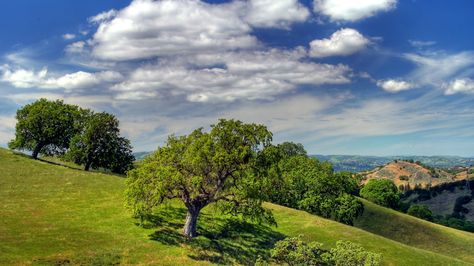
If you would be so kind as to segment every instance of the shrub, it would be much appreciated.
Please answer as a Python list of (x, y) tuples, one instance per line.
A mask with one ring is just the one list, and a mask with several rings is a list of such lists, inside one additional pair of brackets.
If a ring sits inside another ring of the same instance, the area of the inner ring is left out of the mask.
[(417, 204), (413, 205), (408, 209), (407, 214), (426, 220), (431, 221), (433, 220), (433, 215), (430, 209), (425, 205), (415, 205)]
[(338, 241), (335, 248), (333, 248), (327, 253), (323, 255), (324, 259), (329, 265), (344, 266), (373, 266), (380, 265), (381, 261), (381, 255), (376, 253), (366, 251), (363, 247), (357, 244), (353, 243), (349, 241)]
[[(301, 236), (297, 237), (287, 238), (276, 243), (275, 248), (271, 250), (271, 255), (277, 264), (298, 265), (325, 265), (348, 266), (376, 266), (381, 264), (381, 255), (376, 253), (366, 251), (362, 246), (348, 241), (339, 241), (336, 243), (336, 247), (328, 251), (323, 249), (321, 243), (315, 242), (307, 243), (301, 240)], [(269, 265), (261, 257), (256, 261), (256, 265)]]
[(388, 207), (393, 208), (398, 208), (400, 200), (400, 195), (396, 186), (393, 182), (387, 179), (372, 179), (361, 189), (360, 194), (362, 197), (377, 204)]
[(301, 236), (285, 239), (277, 242), (271, 252), (271, 257), (279, 263), (285, 263), (289, 265), (320, 265), (324, 263), (322, 256), (324, 252), (322, 248), (322, 244), (317, 242), (307, 243), (301, 240)]

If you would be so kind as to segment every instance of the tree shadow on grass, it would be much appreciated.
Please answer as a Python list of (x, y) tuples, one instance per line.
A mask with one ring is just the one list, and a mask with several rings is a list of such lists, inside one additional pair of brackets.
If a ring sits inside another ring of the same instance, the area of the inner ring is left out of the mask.
[(186, 215), (186, 210), (182, 208), (169, 207), (156, 213), (152, 216), (148, 217), (148, 224), (144, 226), (151, 228), (157, 228), (158, 230), (149, 236), (151, 240), (157, 241), (163, 244), (168, 245), (180, 246), (185, 245), (189, 247), (191, 251), (188, 255), (191, 259), (223, 264), (233, 264), (237, 263), (247, 265), (252, 265), (259, 256), (265, 258), (269, 258), (269, 250), (273, 247), (275, 242), (285, 238), (285, 235), (275, 231), (268, 226), (247, 222), (235, 217), (218, 216), (205, 213), (201, 213), (198, 222), (198, 232), (199, 236), (193, 239), (188, 239), (182, 235), (182, 229)]

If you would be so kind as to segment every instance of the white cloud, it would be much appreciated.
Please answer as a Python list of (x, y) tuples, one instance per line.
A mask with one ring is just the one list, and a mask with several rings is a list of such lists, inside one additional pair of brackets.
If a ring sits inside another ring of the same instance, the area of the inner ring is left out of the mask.
[(348, 28), (343, 28), (333, 33), (329, 39), (313, 40), (310, 44), (310, 56), (315, 57), (343, 56), (352, 54), (357, 52), (365, 48), (365, 47), (371, 42), (356, 30)]
[(310, 15), (309, 10), (303, 5), (298, 2), (298, 0), (249, 0), (248, 3), (245, 18), (246, 21), (255, 27), (288, 28), (293, 23), (306, 21)]
[(314, 0), (313, 4), (314, 6), (314, 10), (316, 13), (320, 13), (329, 17), (333, 21), (355, 21), (370, 17), (380, 12), (383, 12), (391, 10), (395, 8), (398, 0)]
[[(89, 22), (98, 24), (104, 22), (108, 21), (112, 19), (117, 15), (117, 11), (113, 9), (111, 9), (111, 10), (100, 13), (94, 16), (89, 18)], [(87, 34), (82, 34), (85, 35)]]
[(390, 79), (386, 80), (381, 80), (377, 81), (376, 85), (382, 88), (386, 91), (394, 93), (402, 91), (409, 90), (416, 87), (416, 85), (412, 83), (405, 81), (401, 80)]
[(117, 12), (115, 18), (100, 23), (91, 43), (93, 47), (92, 54), (98, 58), (108, 60), (129, 60), (149, 58), (159, 56), (167, 56), (212, 51), (214, 52), (255, 47), (258, 43), (256, 38), (250, 35), (251, 27), (240, 18), (243, 2), (235, 2), (224, 4), (210, 4), (195, 0), (165, 0), (161, 1), (143, 0), (135, 0), (127, 7)]
[(86, 42), (82, 41), (78, 41), (70, 44), (65, 48), (66, 52), (71, 53), (81, 53), (85, 51), (86, 46)]
[(12, 116), (0, 116), (0, 144), (7, 144), (14, 136), (14, 131), (16, 123), (16, 119)]
[(459, 93), (465, 93), (470, 94), (474, 93), (474, 80), (469, 78), (465, 78), (461, 79), (456, 79), (447, 84), (444, 85), (445, 90), (445, 94), (447, 95), (451, 95)]
[(121, 81), (123, 77), (120, 73), (112, 71), (105, 71), (93, 73), (80, 71), (55, 77), (48, 76), (48, 70), (45, 68), (39, 71), (20, 69), (13, 69), (8, 66), (2, 66), (2, 72), (1, 81), (9, 83), (18, 88), (31, 88), (54, 89), (62, 88), (68, 90), (88, 88), (108, 83), (113, 83)]
[(43, 83), (46, 77), (48, 70), (45, 68), (37, 72), (30, 70), (23, 69), (13, 70), (7, 65), (0, 69), (3, 73), (1, 79), (1, 81), (10, 83), (14, 86), (18, 88), (29, 88), (37, 86)]
[[(234, 101), (240, 99), (256, 100), (261, 99), (270, 99), (277, 95), (295, 90), (298, 85), (342, 84), (350, 82), (349, 76), (350, 68), (343, 65), (337, 65), (319, 64), (300, 61), (307, 54), (303, 49), (299, 48), (291, 51), (275, 50), (255, 52), (242, 52), (218, 54), (198, 55), (194, 57), (180, 59), (175, 59), (173, 64), (166, 62), (141, 67), (132, 72), (125, 82), (115, 85), (112, 89), (118, 91), (120, 99), (125, 99), (128, 94), (134, 99), (150, 97), (152, 91), (159, 95), (185, 95), (188, 101), (201, 102)], [(207, 67), (211, 65), (219, 65), (219, 67)], [(130, 94), (133, 92), (142, 92)]]
[(64, 38), (62, 39), (67, 40), (71, 40), (77, 37), (76, 36), (75, 34), (68, 33), (61, 36)]

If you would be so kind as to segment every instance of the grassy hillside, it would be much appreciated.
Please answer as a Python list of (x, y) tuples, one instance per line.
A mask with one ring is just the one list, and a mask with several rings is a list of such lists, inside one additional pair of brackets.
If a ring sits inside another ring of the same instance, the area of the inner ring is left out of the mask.
[(349, 240), (359, 243), (371, 251), (382, 253), (385, 265), (474, 265), (474, 234), (459, 231), (432, 224), (367, 203), (365, 215), (356, 223), (359, 228), (344, 225), (299, 211), (271, 204), (266, 205), (274, 211), (279, 227), (270, 227), (245, 223), (239, 220), (215, 214), (212, 208), (207, 208), (199, 220), (201, 236), (191, 241), (181, 238), (180, 231), (186, 213), (180, 204), (172, 204), (157, 211), (152, 222), (140, 228), (123, 206), (124, 178), (98, 173), (91, 173), (38, 161), (0, 149), (0, 217), (0, 265), (62, 265), (73, 264), (98, 265), (119, 263), (123, 264), (160, 265), (204, 265), (216, 263), (230, 263), (248, 264), (259, 255), (265, 256), (273, 243), (287, 236), (303, 235), (307, 240), (323, 242), (327, 248), (333, 246), (337, 240)]

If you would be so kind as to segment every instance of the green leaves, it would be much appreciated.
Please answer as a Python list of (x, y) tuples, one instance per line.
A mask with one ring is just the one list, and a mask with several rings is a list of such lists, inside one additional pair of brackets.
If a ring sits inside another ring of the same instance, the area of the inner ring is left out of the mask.
[(89, 168), (106, 168), (116, 173), (124, 173), (132, 168), (134, 159), (131, 149), (130, 141), (120, 136), (120, 132), (118, 127), (119, 123), (115, 116), (104, 112), (100, 113), (90, 112), (85, 116), (83, 126), (80, 133), (75, 136), (71, 141), (70, 149), (68, 152), (67, 157), (76, 163), (85, 165), (85, 170), (89, 170)]
[(189, 209), (201, 209), (211, 203), (216, 203), (223, 212), (229, 213), (260, 221), (274, 222), (273, 218), (269, 212), (262, 208), (261, 203), (265, 197), (260, 192), (265, 180), (260, 163), (264, 148), (270, 144), (272, 135), (265, 126), (253, 124), (246, 124), (236, 120), (227, 120), (221, 119), (216, 125), (212, 125), (210, 132), (203, 132), (203, 128), (198, 128), (188, 135), (182, 136), (170, 136), (164, 146), (159, 148), (154, 154), (146, 158), (138, 168), (130, 171), (128, 175), (126, 196), (128, 205), (135, 213), (150, 212), (153, 207), (168, 199), (180, 198)]
[[(297, 265), (324, 265), (347, 266), (376, 266), (381, 264), (381, 255), (376, 253), (366, 251), (363, 247), (355, 243), (348, 241), (337, 241), (336, 245), (337, 246), (329, 250), (323, 249), (323, 244), (316, 242), (312, 242), (308, 243), (303, 241), (302, 236), (283, 239), (277, 242), (271, 252), (271, 256), (278, 264)], [(260, 258), (260, 263), (263, 264), (263, 262)]]
[(13, 149), (28, 150), (33, 151), (33, 156), (35, 159), (40, 151), (49, 155), (61, 154), (65, 152), (69, 146), (71, 138), (79, 131), (78, 122), (82, 114), (83, 110), (73, 105), (64, 104), (62, 100), (50, 101), (44, 99), (40, 99), (19, 109), (16, 115), (17, 120), (15, 138), (9, 143), (9, 147)]
[(364, 198), (375, 203), (386, 207), (395, 208), (399, 207), (400, 198), (400, 194), (398, 191), (398, 189), (392, 181), (387, 179), (372, 179), (360, 190), (360, 195)]
[(294, 152), (298, 146), (294, 144), (285, 144), (284, 149), (280, 150), (282, 146), (277, 146), (275, 151), (270, 152), (277, 159), (269, 172), (270, 176), (267, 182), (267, 187), (270, 201), (282, 205), (307, 211), (311, 213), (352, 225), (354, 219), (362, 214), (363, 208), (362, 203), (350, 194), (356, 191), (358, 187), (358, 180), (354, 175), (347, 173), (334, 173), (331, 165), (306, 156), (304, 151)]

